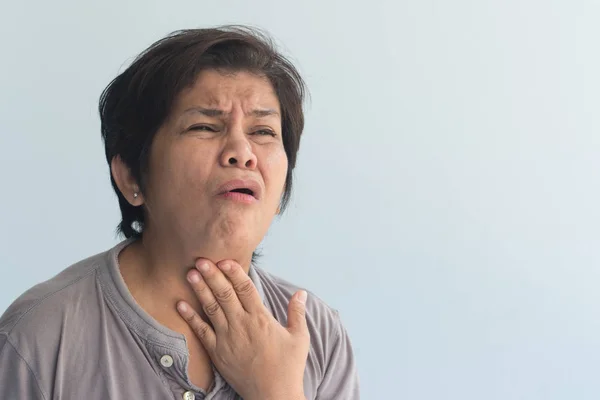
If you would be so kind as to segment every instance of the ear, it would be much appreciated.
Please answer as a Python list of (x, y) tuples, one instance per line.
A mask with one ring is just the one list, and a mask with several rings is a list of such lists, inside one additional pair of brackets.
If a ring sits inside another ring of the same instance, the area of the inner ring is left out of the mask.
[(144, 197), (140, 190), (139, 185), (133, 177), (129, 168), (123, 161), (119, 155), (116, 155), (111, 161), (111, 173), (114, 180), (122, 194), (132, 206), (139, 206), (144, 204)]

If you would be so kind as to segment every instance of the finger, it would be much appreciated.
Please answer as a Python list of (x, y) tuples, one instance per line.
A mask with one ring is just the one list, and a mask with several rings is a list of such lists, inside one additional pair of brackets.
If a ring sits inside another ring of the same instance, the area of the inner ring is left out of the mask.
[(177, 304), (177, 309), (181, 316), (189, 325), (194, 333), (201, 341), (203, 345), (207, 350), (209, 354), (213, 354), (216, 347), (216, 334), (207, 322), (203, 321), (190, 305), (182, 301)]
[(204, 312), (212, 323), (216, 332), (217, 331), (226, 330), (228, 326), (228, 321), (219, 303), (211, 290), (198, 271), (193, 269), (187, 273), (187, 278), (193, 290), (201, 304)]
[(244, 309), (248, 312), (255, 312), (264, 309), (264, 305), (256, 287), (248, 275), (237, 262), (230, 260), (225, 260), (216, 264), (229, 280), (238, 298)]
[(239, 316), (244, 310), (231, 283), (219, 268), (211, 262), (201, 258), (196, 264), (196, 266), (214, 297), (220, 306), (225, 316), (228, 320), (232, 320)]
[(304, 334), (308, 334), (308, 329), (306, 319), (306, 307), (307, 291), (302, 290), (295, 293), (290, 300), (288, 307), (288, 314), (287, 318), (288, 322), (288, 329), (291, 333)]

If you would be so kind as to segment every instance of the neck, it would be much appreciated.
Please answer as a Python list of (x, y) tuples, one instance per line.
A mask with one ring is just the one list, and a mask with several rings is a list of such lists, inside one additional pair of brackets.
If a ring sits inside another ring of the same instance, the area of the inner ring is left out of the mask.
[(228, 249), (224, 241), (205, 241), (201, 243), (189, 243), (174, 235), (167, 237), (158, 235), (150, 230), (144, 232), (142, 239), (135, 241), (124, 249), (119, 256), (119, 261), (122, 276), (129, 290), (139, 305), (160, 323), (176, 331), (180, 331), (186, 327), (177, 312), (175, 306), (178, 301), (184, 300), (198, 311), (201, 307), (186, 277), (188, 271), (193, 268), (198, 258), (204, 258), (216, 263), (225, 260), (236, 260), (248, 274), (250, 266), (252, 250), (248, 249)]
[(247, 273), (249, 269), (253, 250), (238, 243), (233, 243), (226, 239), (210, 237), (202, 237), (192, 236), (196, 239), (188, 239), (193, 235), (161, 234), (150, 227), (144, 233), (140, 242), (148, 274), (153, 274), (161, 277), (179, 275), (181, 271), (187, 272), (191, 268), (193, 268), (197, 259), (202, 258), (207, 259), (215, 264), (224, 260), (235, 260)]

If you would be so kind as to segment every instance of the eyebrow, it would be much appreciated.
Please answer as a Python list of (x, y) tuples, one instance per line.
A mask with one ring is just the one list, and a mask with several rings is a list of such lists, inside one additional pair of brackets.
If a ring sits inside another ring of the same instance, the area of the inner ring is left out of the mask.
[[(200, 107), (192, 107), (185, 110), (183, 114), (194, 113), (198, 113), (204, 115), (208, 117), (221, 117), (229, 114), (222, 110)], [(280, 116), (279, 112), (274, 109), (255, 109), (245, 115), (251, 115), (258, 118), (266, 117), (271, 116)]]

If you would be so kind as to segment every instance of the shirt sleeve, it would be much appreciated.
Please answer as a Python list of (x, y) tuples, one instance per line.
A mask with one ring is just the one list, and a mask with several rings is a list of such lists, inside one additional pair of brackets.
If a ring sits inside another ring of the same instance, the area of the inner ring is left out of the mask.
[(47, 400), (41, 390), (36, 377), (25, 360), (21, 356), (17, 350), (8, 339), (6, 335), (0, 333), (0, 398), (5, 399), (18, 399)]
[(360, 400), (358, 375), (352, 346), (346, 330), (342, 324), (337, 311), (334, 317), (336, 317), (332, 350), (327, 365), (324, 376), (318, 389), (316, 400)]

